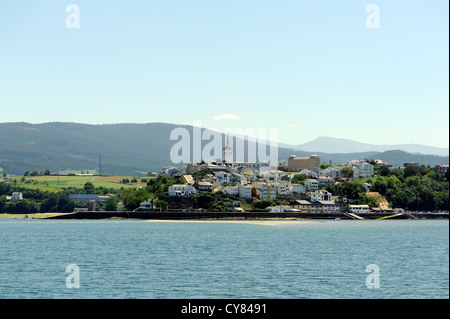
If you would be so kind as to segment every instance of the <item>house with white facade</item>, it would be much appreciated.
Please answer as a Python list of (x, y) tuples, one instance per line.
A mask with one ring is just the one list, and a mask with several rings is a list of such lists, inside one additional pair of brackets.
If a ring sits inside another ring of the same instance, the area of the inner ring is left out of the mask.
[(215, 172), (215, 176), (218, 178), (218, 182), (221, 184), (227, 184), (231, 182), (231, 173), (223, 171), (217, 171), (219, 172)]
[(229, 177), (229, 183), (234, 184), (244, 183), (244, 184), (248, 181), (247, 178), (247, 177), (242, 174), (234, 172), (233, 171)]
[(214, 187), (212, 182), (201, 180), (203, 181), (196, 181), (196, 184), (195, 182), (194, 186), (199, 192), (212, 192)]
[(348, 208), (348, 212), (353, 213), (359, 214), (363, 213), (369, 213), (370, 211), (370, 207), (367, 205), (349, 205)]
[(158, 201), (155, 199), (149, 199), (145, 201), (140, 203), (140, 206), (133, 211), (146, 210), (152, 210), (154, 206), (154, 202)]
[(11, 200), (23, 200), (23, 193), (21, 192), (13, 192), (11, 198)]
[(239, 197), (242, 198), (247, 199), (251, 199), (252, 197), (252, 186), (247, 184), (246, 185), (242, 184), (238, 184), (238, 189)]
[(336, 167), (329, 167), (322, 171), (322, 174), (326, 176), (328, 176), (334, 179), (337, 179), (341, 177), (341, 173), (342, 167), (338, 166), (334, 166)]
[(277, 180), (269, 184), (276, 189), (276, 194), (283, 195), (292, 195), (292, 192), (290, 188), (290, 183), (288, 182), (283, 181), (279, 180)]
[(329, 176), (321, 176), (317, 179), (319, 183), (319, 188), (328, 184), (330, 184), (334, 185), (335, 183), (334, 179)]
[(309, 194), (311, 202), (327, 201), (331, 201), (332, 199), (332, 194), (329, 192), (325, 190), (317, 190), (319, 191), (312, 192)]
[(319, 184), (318, 180), (314, 179), (306, 179), (305, 182), (305, 187), (310, 190), (318, 190), (319, 188)]
[(319, 208), (319, 212), (324, 213), (337, 213), (341, 211), (341, 207), (334, 202), (330, 201), (319, 201), (315, 203), (321, 204), (320, 205)]
[(232, 196), (238, 196), (239, 194), (239, 189), (237, 185), (235, 186), (224, 186), (222, 190), (225, 195)]
[(290, 186), (290, 191), (293, 193), (297, 194), (301, 194), (305, 193), (306, 189), (304, 185), (303, 184), (299, 184), (293, 183)]
[(176, 184), (169, 187), (169, 196), (192, 197), (190, 196), (194, 195), (199, 193), (198, 192), (192, 185)]
[(291, 201), (290, 206), (295, 209), (299, 209), (303, 212), (314, 213), (337, 213), (341, 211), (341, 207), (335, 203), (331, 201), (321, 201), (311, 202), (304, 200), (296, 200), (292, 202)]

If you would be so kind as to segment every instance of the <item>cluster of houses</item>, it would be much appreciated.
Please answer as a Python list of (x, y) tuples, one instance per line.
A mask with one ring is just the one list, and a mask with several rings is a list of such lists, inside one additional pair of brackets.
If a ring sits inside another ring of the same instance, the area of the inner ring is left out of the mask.
[(253, 168), (249, 170), (245, 167), (235, 170), (232, 166), (224, 170), (218, 169), (223, 165), (211, 164), (204, 164), (205, 168), (213, 171), (200, 180), (196, 180), (192, 175), (188, 174), (182, 175), (186, 183), (169, 186), (169, 197), (189, 197), (207, 192), (222, 192), (226, 195), (241, 198), (239, 199), (249, 200), (253, 198), (263, 200), (267, 199), (271, 200), (280, 199), (287, 200), (291, 203), (287, 206), (267, 207), (270, 212), (296, 211), (324, 213), (340, 212), (344, 210), (347, 204), (347, 200), (341, 196), (336, 196), (325, 190), (319, 190), (319, 187), (328, 183), (334, 184), (337, 182), (332, 178), (321, 175), (317, 177), (314, 176), (321, 173), (312, 170), (308, 172), (302, 171), (298, 173), (302, 174), (307, 173), (310, 178), (306, 179), (303, 184), (292, 183), (291, 180), (294, 175), (278, 170), (268, 173), (257, 171)]
[[(170, 186), (168, 191), (170, 198), (187, 198), (207, 192), (221, 192), (225, 195), (236, 197), (246, 200), (254, 198), (262, 200), (270, 200), (281, 199), (290, 203), (285, 206), (270, 207), (267, 209), (274, 212), (293, 211), (327, 213), (340, 212), (347, 208), (347, 199), (340, 196), (335, 196), (320, 187), (329, 184), (335, 184), (343, 179), (349, 179), (341, 174), (341, 170), (345, 167), (351, 168), (354, 173), (351, 180), (374, 177), (374, 167), (365, 160), (354, 160), (345, 165), (320, 169), (320, 158), (316, 155), (305, 157), (290, 156), (287, 164), (281, 164), (277, 167), (269, 167), (269, 164), (264, 163), (234, 162), (231, 149), (228, 145), (223, 149), (223, 159), (215, 162), (190, 163), (182, 168), (165, 167), (161, 173), (168, 176), (183, 176), (184, 183)], [(291, 180), (298, 174), (303, 174), (307, 176), (303, 183), (295, 183)], [(209, 172), (200, 179), (194, 179), (195, 174), (206, 169)], [(363, 208), (368, 210), (368, 206)]]

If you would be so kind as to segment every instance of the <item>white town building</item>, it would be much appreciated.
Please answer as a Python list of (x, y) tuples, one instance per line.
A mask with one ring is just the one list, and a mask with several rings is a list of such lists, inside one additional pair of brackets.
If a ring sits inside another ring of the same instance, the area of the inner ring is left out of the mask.
[(298, 184), (292, 183), (290, 186), (290, 188), (291, 192), (297, 194), (301, 194), (305, 193), (306, 189), (304, 185), (302, 184)]
[(305, 187), (310, 190), (318, 190), (319, 188), (319, 184), (318, 180), (314, 179), (306, 179), (305, 182)]
[(372, 178), (374, 175), (374, 166), (362, 160), (354, 160), (350, 161), (348, 166), (354, 170), (354, 178), (357, 179)]
[(191, 197), (192, 195), (197, 194), (198, 194), (198, 192), (193, 186), (189, 185), (186, 185), (176, 184), (169, 187), (169, 196), (170, 196)]
[(239, 184), (238, 187), (239, 197), (242, 198), (247, 199), (251, 199), (252, 197), (252, 186), (250, 185)]

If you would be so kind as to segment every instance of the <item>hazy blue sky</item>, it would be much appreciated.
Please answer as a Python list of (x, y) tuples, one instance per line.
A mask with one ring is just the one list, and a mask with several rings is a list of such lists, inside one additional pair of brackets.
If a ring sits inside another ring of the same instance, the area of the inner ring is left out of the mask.
[[(444, 147), (449, 146), (449, 2), (445, 0), (419, 1), (348, 0), (344, 1), (238, 0), (107, 1), (95, 0), (0, 0), (0, 122), (24, 121), (34, 123), (56, 121), (90, 123), (148, 122), (193, 123), (194, 119), (211, 128), (278, 128), (280, 142), (298, 144), (309, 141), (319, 136), (332, 136), (379, 144), (418, 143)], [(68, 28), (66, 6), (75, 3), (80, 9), (80, 28)], [(366, 7), (372, 3), (379, 7), (379, 28), (368, 28)]]

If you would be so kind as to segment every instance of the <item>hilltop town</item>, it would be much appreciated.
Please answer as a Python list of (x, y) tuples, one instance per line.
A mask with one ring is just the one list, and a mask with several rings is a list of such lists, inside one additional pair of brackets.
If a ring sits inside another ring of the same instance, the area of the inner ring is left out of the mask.
[[(165, 202), (164, 209), (188, 211), (201, 211), (214, 209), (220, 211), (261, 211), (274, 212), (338, 213), (347, 212), (360, 214), (361, 213), (401, 210), (409, 207), (393, 207), (382, 194), (373, 190), (374, 186), (370, 183), (376, 172), (384, 171), (384, 176), (396, 170), (418, 171), (419, 163), (405, 163), (403, 167), (394, 167), (381, 160), (358, 159), (337, 166), (321, 163), (319, 156), (313, 154), (307, 157), (290, 156), (287, 162), (271, 168), (268, 163), (250, 162), (237, 162), (233, 160), (233, 148), (227, 144), (222, 150), (222, 159), (210, 162), (190, 163), (182, 168), (166, 167), (159, 173), (178, 182), (167, 187), (167, 193), (140, 203), (136, 211), (162, 208), (161, 201)], [(448, 173), (448, 165), (438, 165), (435, 170), (443, 174)], [(154, 172), (148, 175), (156, 177), (158, 173)], [(199, 198), (207, 199), (200, 204)]]
[(238, 162), (234, 160), (233, 148), (227, 144), (222, 150), (222, 158), (215, 161), (191, 163), (181, 167), (167, 166), (159, 172), (150, 172), (144, 177), (138, 178), (106, 177), (84, 172), (72, 178), (79, 178), (80, 186), (70, 187), (65, 180), (62, 188), (52, 188), (48, 183), (59, 184), (60, 177), (48, 172), (25, 172), (24, 176), (15, 178), (4, 173), (0, 183), (0, 213), (36, 213), (86, 211), (131, 211), (135, 212), (156, 211), (191, 212), (251, 212), (329, 214), (349, 213), (358, 214), (393, 212), (406, 210), (419, 211), (449, 211), (449, 178), (448, 165), (425, 166), (418, 163), (406, 163), (401, 167), (394, 167), (380, 159), (357, 159), (333, 166), (322, 162), (318, 155), (312, 154), (307, 157), (290, 156), (287, 161), (274, 166), (259, 162)]

